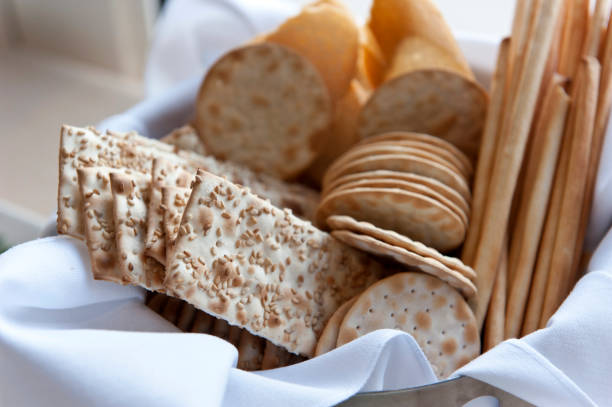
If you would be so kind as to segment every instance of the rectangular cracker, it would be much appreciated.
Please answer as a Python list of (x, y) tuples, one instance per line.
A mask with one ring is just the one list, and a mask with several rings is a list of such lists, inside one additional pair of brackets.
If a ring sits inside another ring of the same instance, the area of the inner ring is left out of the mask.
[(162, 201), (162, 186), (188, 187), (192, 180), (192, 174), (184, 170), (181, 164), (160, 157), (154, 159), (152, 167), (152, 177), (150, 195), (150, 199), (147, 212), (147, 227), (145, 241), (145, 253), (155, 259), (162, 264), (165, 264), (166, 240), (164, 236), (163, 223), (163, 215), (164, 211), (161, 207)]
[(190, 125), (186, 125), (174, 130), (169, 134), (159, 140), (175, 147), (176, 151), (181, 150), (190, 151), (202, 155), (207, 155), (207, 151), (205, 146), (194, 127)]
[(115, 238), (118, 252), (119, 264), (123, 279), (131, 284), (141, 286), (151, 290), (163, 292), (164, 267), (153, 259), (144, 254), (147, 204), (150, 184), (150, 177), (143, 174), (124, 174), (115, 172), (110, 174), (111, 186), (113, 195), (115, 230)]
[(172, 146), (139, 136), (134, 133), (121, 134), (109, 132), (103, 135), (93, 128), (81, 128), (64, 125), (61, 129), (60, 139), (57, 228), (59, 233), (66, 234), (79, 238), (83, 238), (84, 224), (81, 212), (81, 196), (78, 191), (77, 168), (90, 167), (102, 167), (130, 169), (150, 175), (152, 161), (155, 156), (164, 155), (173, 157)]
[(91, 267), (94, 279), (109, 281), (121, 284), (128, 284), (118, 266), (117, 248), (115, 242), (115, 226), (113, 216), (113, 197), (110, 182), (110, 173), (116, 171), (107, 167), (90, 167), (77, 169), (79, 189), (82, 198), (82, 206), (86, 241), (90, 257)]
[(158, 158), (165, 158), (182, 166), (184, 170), (195, 174), (195, 168), (201, 168), (219, 175), (228, 177), (233, 182), (248, 186), (259, 196), (269, 199), (276, 206), (292, 209), (295, 214), (309, 220), (313, 220), (319, 198), (318, 192), (298, 184), (287, 183), (271, 177), (257, 174), (247, 168), (231, 163), (219, 161), (212, 157), (204, 157), (194, 153), (183, 151), (174, 152), (174, 146), (141, 136), (135, 133), (120, 133), (108, 132), (103, 135), (93, 128), (81, 128), (64, 125), (61, 130), (60, 143), (58, 197), (58, 215), (57, 224), (58, 232), (83, 239), (83, 221), (81, 213), (81, 197), (78, 191), (77, 168), (86, 167), (104, 167), (128, 169), (151, 175), (153, 159)]
[(192, 190), (188, 188), (172, 187), (162, 187), (162, 194), (163, 226), (163, 231), (165, 236), (166, 248), (166, 252), (170, 252), (175, 242), (178, 232), (183, 213), (189, 199)]
[(191, 195), (183, 216), (176, 243), (168, 258), (168, 270), (164, 284), (168, 292), (189, 302), (205, 312), (226, 320), (293, 352), (309, 356), (313, 354), (317, 339), (327, 320), (339, 305), (378, 279), (382, 268), (366, 255), (348, 247), (304, 221), (292, 215), (289, 210), (281, 210), (242, 187), (199, 169), (195, 178)]

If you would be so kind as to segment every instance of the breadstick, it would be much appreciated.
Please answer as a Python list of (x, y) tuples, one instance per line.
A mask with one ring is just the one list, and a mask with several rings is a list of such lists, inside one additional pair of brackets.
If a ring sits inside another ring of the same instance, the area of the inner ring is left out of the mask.
[(578, 69), (579, 90), (577, 94), (575, 124), (573, 129), (572, 146), (568, 164), (567, 178), (559, 214), (559, 223), (552, 252), (550, 269), (545, 296), (540, 319), (540, 325), (546, 322), (563, 300), (564, 286), (571, 273), (572, 264), (580, 220), (581, 209), (586, 185), (585, 181), (588, 171), (592, 137), (596, 107), (600, 70), (599, 62), (593, 57), (585, 57), (581, 62)]
[(557, 77), (552, 80), (546, 95), (540, 119), (535, 132), (536, 137), (533, 148), (532, 160), (529, 164), (526, 175), (526, 179), (535, 181), (530, 186), (530, 190), (526, 191), (520, 206), (517, 218), (521, 224), (513, 235), (510, 256), (515, 259), (513, 278), (509, 283), (510, 287), (506, 313), (505, 332), (506, 338), (518, 337), (520, 330), (538, 247), (546, 214), (546, 210), (553, 182), (553, 178), (558, 157), (569, 103), (569, 98), (562, 86), (563, 77)]
[(586, 34), (586, 30), (588, 26), (589, 8), (589, 0), (573, 0), (569, 6), (562, 38), (562, 44), (558, 72), (563, 75), (570, 78), (574, 77), (579, 60), (580, 55)]
[(601, 39), (601, 35), (602, 29), (605, 29), (607, 19), (610, 12), (610, 8), (611, 0), (597, 0), (593, 14), (591, 17), (582, 50), (582, 56), (592, 56), (597, 57), (599, 54)]
[(506, 302), (507, 271), (508, 267), (508, 250), (506, 241), (500, 260), (487, 315), (484, 337), (483, 348), (483, 352), (487, 351), (503, 341), (505, 338), (504, 326)]
[(476, 318), (481, 328), (490, 297), (503, 242), (504, 234), (507, 226), (514, 192), (524, 153), (530, 126), (535, 109), (539, 88), (549, 51), (559, 10), (560, 0), (543, 1), (537, 14), (538, 18), (532, 41), (528, 41), (524, 63), (530, 68), (523, 71), (518, 82), (516, 101), (512, 103), (510, 113), (511, 121), (502, 130), (502, 136), (505, 140), (501, 154), (496, 160), (491, 184), (492, 188), (488, 195), (494, 197), (487, 205), (474, 267), (477, 273), (478, 301), (476, 305)]
[(593, 135), (591, 157), (589, 161), (589, 169), (586, 182), (586, 190), (582, 209), (580, 229), (576, 246), (574, 264), (572, 267), (572, 276), (569, 281), (572, 285), (577, 279), (581, 270), (580, 265), (581, 260), (585, 265), (589, 262), (584, 259), (582, 260), (581, 254), (593, 200), (595, 184), (607, 125), (610, 115), (610, 111), (612, 107), (612, 87), (609, 85), (612, 77), (612, 20), (609, 20), (608, 27), (600, 59), (602, 65), (595, 123)]
[(492, 164), (494, 160), (494, 154), (501, 123), (503, 119), (503, 111), (505, 91), (505, 81), (509, 59), (509, 51), (512, 41), (506, 37), (500, 44), (496, 68), (491, 84), (490, 101), (483, 131), (474, 183), (471, 218), (466, 240), (463, 247), (462, 259), (465, 264), (472, 265), (479, 236), (486, 199)]

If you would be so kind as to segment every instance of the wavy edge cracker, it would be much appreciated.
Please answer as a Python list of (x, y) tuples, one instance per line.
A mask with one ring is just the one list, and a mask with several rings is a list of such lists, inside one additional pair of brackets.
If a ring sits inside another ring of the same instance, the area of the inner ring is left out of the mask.
[(325, 176), (323, 182), (323, 187), (326, 191), (329, 185), (337, 179), (345, 175), (360, 173), (368, 171), (386, 170), (400, 172), (413, 173), (419, 175), (426, 176), (438, 180), (459, 193), (467, 201), (471, 201), (471, 195), (468, 184), (464, 178), (446, 167), (432, 161), (408, 154), (384, 154), (371, 157), (366, 157), (354, 160), (348, 163), (332, 173), (328, 171)]
[(449, 209), (460, 218), (467, 229), (469, 223), (468, 214), (443, 195), (423, 184), (391, 179), (376, 179), (374, 180), (366, 179), (351, 182), (341, 185), (333, 191), (336, 192), (356, 188), (395, 188), (414, 193), (423, 195), (436, 201)]
[(329, 216), (326, 221), (329, 226), (334, 230), (346, 230), (360, 234), (370, 236), (376, 239), (392, 245), (400, 247), (424, 257), (434, 259), (450, 269), (458, 272), (468, 279), (472, 281), (476, 280), (476, 274), (472, 268), (464, 264), (460, 259), (444, 255), (436, 250), (417, 241), (411, 239), (392, 230), (388, 230), (380, 228), (370, 223), (357, 220), (348, 216)]
[[(419, 241), (440, 251), (451, 250), (459, 246), (463, 241), (466, 231), (466, 227), (459, 216), (451, 210), (440, 203), (423, 195), (394, 188), (354, 188), (330, 193), (321, 202), (316, 215), (322, 225), (330, 215), (347, 215), (359, 220), (366, 221), (385, 229), (390, 229)], [(398, 223), (399, 218), (402, 222)]]
[(437, 377), (444, 378), (477, 356), (480, 351), (480, 340), (475, 317), (465, 301), (456, 290), (437, 278), (422, 273), (412, 272), (403, 272), (386, 278), (374, 284), (361, 294), (347, 313), (341, 325), (336, 346), (340, 346), (377, 329), (399, 329), (413, 336), (432, 366)]
[(206, 75), (197, 96), (195, 124), (208, 149), (218, 158), (243, 164), (256, 171), (287, 179), (295, 177), (311, 164), (317, 155), (321, 137), (331, 122), (333, 107), (329, 91), (319, 73), (310, 61), (289, 48), (275, 43), (267, 42), (240, 47), (228, 52), (215, 62)]
[(163, 226), (163, 210), (160, 206), (162, 203), (162, 186), (188, 187), (193, 178), (192, 174), (183, 169), (184, 165), (177, 163), (178, 160), (170, 160), (159, 157), (153, 160), (152, 171), (146, 222), (147, 222), (145, 241), (145, 253), (152, 257), (160, 263), (165, 265), (166, 259), (166, 238)]
[(322, 192), (323, 198), (332, 191), (342, 188), (351, 183), (366, 180), (374, 181), (375, 180), (397, 180), (425, 186), (443, 196), (455, 205), (469, 217), (471, 214), (470, 206), (466, 200), (455, 190), (443, 183), (433, 178), (411, 173), (383, 170), (376, 170), (374, 171), (367, 171), (359, 173), (345, 175), (336, 179), (327, 187)]
[(476, 288), (473, 282), (468, 279), (460, 273), (447, 267), (433, 258), (421, 256), (415, 253), (401, 247), (392, 245), (370, 236), (356, 233), (345, 230), (333, 230), (331, 233), (333, 237), (350, 246), (375, 256), (388, 258), (398, 263), (436, 277), (458, 290), (467, 299), (472, 298), (476, 293)]
[(336, 348), (336, 344), (340, 325), (346, 314), (359, 296), (355, 296), (344, 303), (336, 310), (327, 322), (318, 340), (314, 356), (318, 356), (328, 352)]
[(310, 61), (316, 68), (329, 90), (332, 100), (338, 100), (347, 92), (350, 83), (354, 77), (357, 63), (360, 42), (359, 29), (349, 11), (340, 2), (319, 1), (305, 6), (299, 14), (286, 20), (272, 32), (266, 35), (266, 41), (282, 45), (292, 50)]
[(164, 284), (168, 291), (210, 314), (224, 319), (295, 353), (311, 356), (323, 325), (339, 304), (362, 290), (377, 279), (382, 267), (366, 255), (346, 246), (304, 221), (292, 215), (289, 210), (280, 210), (245, 189), (215, 175), (199, 170), (194, 181), (191, 195), (183, 216), (176, 243), (171, 254)]
[(149, 175), (131, 173), (133, 174), (110, 173), (110, 178), (113, 197), (116, 246), (118, 250), (118, 257), (122, 275), (131, 284), (141, 286), (150, 290), (164, 292), (163, 282), (165, 270), (163, 266), (155, 260), (145, 255), (145, 239), (147, 206), (149, 190), (151, 181)]

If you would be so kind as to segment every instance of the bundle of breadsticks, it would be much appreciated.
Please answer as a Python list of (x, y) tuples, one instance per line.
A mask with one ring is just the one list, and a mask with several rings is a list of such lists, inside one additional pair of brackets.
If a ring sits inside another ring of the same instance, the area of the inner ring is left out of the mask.
[(463, 261), (473, 266), (477, 274), (478, 296), (473, 304), (479, 325), (484, 325), (485, 350), (505, 339), (523, 336), (543, 327), (570, 291), (584, 269), (589, 256), (582, 249), (593, 196), (596, 175), (612, 100), (612, 89), (610, 85), (612, 58), (612, 29), (610, 25), (610, 0), (597, 0), (591, 13), (588, 0), (558, 0), (534, 1), (518, 0), (516, 6), (511, 36), (501, 43), (491, 87), (491, 99), (482, 138), (474, 183), (472, 219), (462, 254)]

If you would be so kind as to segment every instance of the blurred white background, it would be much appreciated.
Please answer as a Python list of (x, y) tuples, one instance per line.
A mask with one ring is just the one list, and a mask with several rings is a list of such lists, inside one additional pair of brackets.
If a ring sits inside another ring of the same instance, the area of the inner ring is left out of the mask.
[[(153, 35), (156, 18), (163, 6), (161, 0), (0, 0), (0, 236), (12, 243), (30, 239), (56, 209), (58, 138), (60, 124), (86, 125), (93, 124), (110, 115), (126, 109), (144, 97), (144, 73), (149, 45)], [(497, 40), (509, 32), (515, 0), (434, 0), (457, 35), (469, 34)], [(371, 0), (344, 0), (363, 22), (367, 14)], [(303, 5), (310, 0), (287, 0)], [(247, 0), (261, 3), (267, 0)]]

